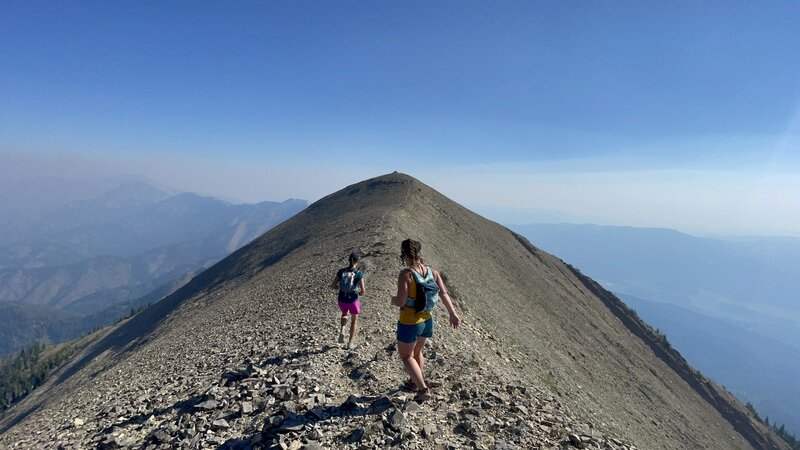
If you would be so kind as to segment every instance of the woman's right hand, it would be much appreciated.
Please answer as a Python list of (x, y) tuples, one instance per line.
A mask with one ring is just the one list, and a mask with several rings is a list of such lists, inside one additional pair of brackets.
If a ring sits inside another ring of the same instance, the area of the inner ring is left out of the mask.
[(459, 317), (456, 313), (452, 313), (451, 315), (450, 313), (450, 322), (453, 328), (455, 329), (459, 327), (460, 323), (461, 322)]

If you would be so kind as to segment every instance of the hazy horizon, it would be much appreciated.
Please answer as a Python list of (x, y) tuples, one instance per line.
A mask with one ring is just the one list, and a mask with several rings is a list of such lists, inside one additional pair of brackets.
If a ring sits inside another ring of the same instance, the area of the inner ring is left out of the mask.
[[(142, 161), (123, 166), (115, 165), (110, 161), (73, 158), (63, 155), (55, 156), (49, 169), (37, 158), (19, 157), (8, 159), (8, 154), (0, 153), (0, 161), (16, 161), (17, 165), (3, 163), (0, 174), (5, 182), (51, 178), (81, 181), (102, 181), (109, 185), (133, 181), (144, 181), (170, 193), (189, 192), (211, 196), (234, 203), (257, 203), (263, 201), (283, 201), (293, 198), (313, 202), (347, 185), (387, 173), (375, 171), (358, 179), (352, 176), (338, 180), (326, 179), (324, 172), (312, 176), (300, 169), (295, 172), (278, 171), (272, 174), (266, 167), (262, 176), (258, 175), (260, 168), (252, 167), (219, 171), (219, 167), (192, 166), (189, 162), (173, 162), (176, 166), (163, 164), (149, 173)], [(475, 195), (456, 177), (446, 178), (423, 174), (408, 173), (438, 189), (448, 196), (490, 219), (503, 224), (562, 223), (670, 229), (698, 237), (783, 237), (800, 238), (800, 232), (794, 233), (790, 230), (773, 232), (753, 230), (749, 232), (726, 232), (724, 226), (719, 228), (682, 226), (668, 221), (658, 222), (656, 218), (650, 221), (637, 222), (635, 218), (622, 216), (615, 217), (596, 215), (577, 208), (560, 210), (546, 207), (540, 207), (536, 204), (514, 206), (504, 202), (480, 203), (482, 197)], [(296, 185), (289, 180), (301, 173), (304, 178), (314, 179), (315, 184), (303, 186), (295, 192)], [(502, 183), (487, 188), (493, 193), (503, 187)], [(143, 170), (135, 174), (134, 169)]]
[(800, 3), (780, 2), (757, 6), (744, 2), (681, 2), (668, 4), (558, 2), (550, 4), (514, 2), (489, 6), (483, 2), (382, 4), (285, 2), (168, 4), (143, 3), (82, 5), (48, 1), (36, 4), (6, 2), (0, 6), (0, 176), (8, 179), (32, 168), (64, 177), (137, 175), (179, 189), (245, 202), (295, 197), (313, 201), (354, 182), (397, 170), (414, 176), (471, 209), (494, 210), (499, 222), (511, 217), (538, 217), (542, 210), (592, 223), (670, 228), (696, 234), (800, 236), (800, 50)]

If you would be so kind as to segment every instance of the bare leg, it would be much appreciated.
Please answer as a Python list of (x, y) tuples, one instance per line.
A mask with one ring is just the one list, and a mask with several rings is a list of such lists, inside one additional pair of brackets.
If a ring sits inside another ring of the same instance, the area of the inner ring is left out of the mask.
[(349, 337), (348, 346), (352, 345), (353, 340), (355, 336), (356, 332), (357, 323), (358, 319), (358, 315), (354, 314), (353, 313), (351, 320), (350, 333)]
[(425, 359), (423, 355), (423, 350), (426, 340), (425, 336), (418, 338), (414, 347), (413, 356), (417, 363), (420, 369), (420, 373), (424, 373), (424, 369)]
[(403, 363), (406, 372), (414, 383), (417, 389), (422, 389), (427, 387), (424, 381), (420, 366), (414, 356), (414, 351), (415, 343), (411, 343), (409, 344), (398, 341), (397, 343), (399, 356)]
[(340, 323), (340, 330), (338, 338), (338, 343), (343, 343), (344, 341), (344, 331), (347, 321), (347, 313), (345, 313), (341, 316)]

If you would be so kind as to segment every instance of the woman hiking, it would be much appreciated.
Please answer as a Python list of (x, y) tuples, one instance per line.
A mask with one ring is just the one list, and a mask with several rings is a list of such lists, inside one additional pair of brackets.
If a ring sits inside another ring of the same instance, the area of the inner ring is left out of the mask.
[(405, 267), (399, 274), (397, 286), (397, 295), (391, 299), (393, 305), (400, 307), (400, 312), (397, 328), (397, 345), (400, 358), (409, 377), (404, 386), (415, 391), (417, 402), (429, 399), (431, 395), (429, 388), (424, 380), (423, 373), (425, 359), (422, 353), (426, 339), (432, 337), (435, 323), (432, 310), (440, 296), (449, 314), (450, 324), (455, 328), (459, 327), (460, 321), (438, 271), (431, 267), (425, 266), (420, 253), (422, 243), (407, 238), (401, 245), (401, 259)]
[(357, 252), (353, 252), (349, 255), (348, 262), (348, 267), (343, 268), (338, 271), (330, 287), (339, 290), (337, 301), (341, 311), (340, 326), (338, 340), (339, 344), (344, 342), (344, 333), (347, 322), (348, 312), (351, 316), (351, 323), (347, 348), (352, 350), (355, 346), (354, 339), (356, 332), (357, 320), (361, 310), (361, 305), (359, 296), (363, 296), (365, 292), (365, 288), (364, 273), (357, 268), (359, 257)]

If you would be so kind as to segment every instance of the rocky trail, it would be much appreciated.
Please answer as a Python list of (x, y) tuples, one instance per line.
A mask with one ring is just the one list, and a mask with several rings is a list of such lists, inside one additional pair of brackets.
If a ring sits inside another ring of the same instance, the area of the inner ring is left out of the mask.
[[(116, 404), (85, 416), (65, 419), (58, 428), (56, 448), (140, 448), (147, 449), (202, 448), (250, 449), (269, 448), (292, 449), (350, 448), (354, 449), (405, 448), (545, 449), (566, 448), (634, 449), (617, 439), (608, 438), (589, 424), (571, 418), (552, 395), (492, 371), (478, 358), (451, 352), (447, 344), (432, 340), (427, 347), (427, 375), (435, 397), (420, 404), (414, 401), (414, 395), (400, 388), (404, 377), (391, 336), (381, 336), (375, 328), (364, 330), (359, 346), (351, 351), (334, 344), (335, 326), (326, 327), (321, 334), (306, 323), (279, 341), (263, 342), (254, 338), (253, 351), (240, 361), (230, 360), (220, 375), (208, 378), (201, 389), (186, 389), (185, 379), (161, 380), (142, 386), (124, 398), (116, 398)], [(19, 440), (17, 446), (37, 445), (36, 440)], [(194, 373), (207, 372), (200, 361)], [(97, 394), (114, 397), (114, 391)]]
[[(519, 360), (519, 355), (508, 355), (489, 333), (475, 326), (467, 313), (462, 330), (441, 330), (426, 344), (426, 377), (433, 390), (433, 398), (420, 404), (414, 401), (414, 394), (401, 389), (406, 377), (396, 351), (393, 329), (395, 309), (372, 300), (368, 292), (354, 350), (336, 342), (338, 315), (333, 292), (315, 289), (318, 300), (292, 296), (288, 285), (278, 295), (287, 299), (280, 314), (292, 318), (291, 326), (265, 317), (266, 294), (255, 288), (245, 295), (252, 299), (233, 311), (211, 302), (213, 324), (195, 323), (187, 329), (173, 330), (174, 336), (144, 344), (142, 351), (118, 363), (116, 371), (98, 371), (93, 381), (95, 388), (80, 390), (56, 410), (56, 417), (33, 417), (37, 424), (33, 434), (9, 433), (5, 441), (13, 448), (114, 449), (118, 448), (161, 449), (379, 449), (391, 447), (409, 449), (550, 449), (561, 448), (636, 449), (620, 440), (606, 436), (591, 423), (572, 418), (554, 396), (513, 376), (499, 367)], [(376, 295), (388, 297), (390, 290), (378, 288)], [(447, 324), (444, 311), (439, 311), (439, 322)], [(187, 344), (199, 341), (210, 343), (204, 347)]]

